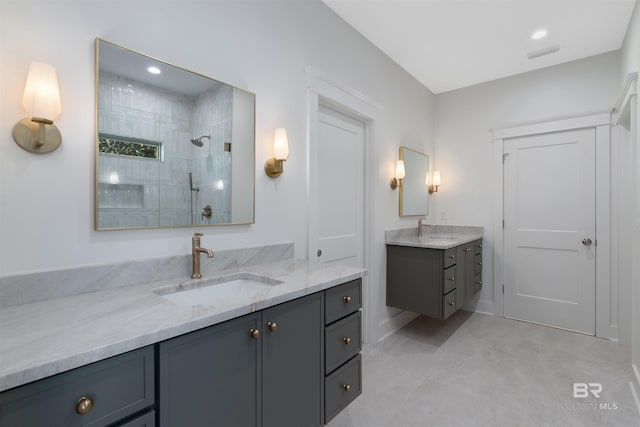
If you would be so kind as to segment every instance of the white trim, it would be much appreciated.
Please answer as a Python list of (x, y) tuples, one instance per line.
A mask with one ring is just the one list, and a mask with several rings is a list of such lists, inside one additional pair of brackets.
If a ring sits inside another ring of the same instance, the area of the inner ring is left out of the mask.
[(504, 316), (504, 300), (502, 292), (504, 265), (504, 234), (502, 221), (504, 217), (504, 168), (503, 163), (504, 139), (585, 128), (596, 128), (596, 225), (598, 230), (598, 255), (596, 259), (596, 295), (605, 299), (596, 301), (596, 326), (596, 335), (603, 338), (618, 339), (617, 329), (611, 321), (610, 286), (611, 257), (610, 259), (611, 231), (610, 197), (607, 191), (611, 186), (610, 161), (610, 136), (611, 110), (601, 110), (596, 112), (552, 118), (545, 121), (537, 121), (499, 129), (492, 129), (493, 137), (493, 153), (494, 173), (493, 180), (494, 200), (493, 267), (494, 273), (493, 304), (485, 301), (484, 308), (500, 316)]
[(637, 85), (638, 73), (636, 72), (627, 74), (622, 90), (614, 107), (614, 111), (620, 113), (624, 108), (628, 108), (629, 104), (629, 97), (636, 94), (637, 89)]
[[(314, 260), (317, 247), (310, 237), (317, 236), (317, 187), (317, 170), (312, 165), (312, 160), (317, 158), (318, 134), (318, 113), (320, 105), (325, 105), (364, 121), (365, 125), (364, 170), (364, 251), (363, 256), (364, 266), (368, 271), (373, 264), (373, 245), (375, 233), (374, 201), (375, 193), (374, 189), (375, 175), (375, 128), (382, 105), (374, 100), (345, 85), (338, 83), (313, 67), (309, 66), (305, 69), (307, 76), (307, 100), (308, 104), (307, 125), (308, 130), (307, 149), (307, 207), (308, 211), (307, 236), (307, 256), (308, 260)], [(365, 344), (373, 341), (375, 312), (373, 297), (370, 287), (373, 280), (368, 274), (363, 279), (363, 336)]]
[(599, 111), (575, 115), (567, 115), (549, 119), (520, 124), (509, 127), (491, 129), (494, 139), (504, 139), (524, 136), (585, 128), (611, 124), (611, 110), (599, 110)]
[(634, 379), (629, 383), (636, 406), (640, 415), (640, 371), (637, 365), (632, 364), (632, 368), (634, 373)]
[[(492, 311), (496, 316), (504, 316), (504, 311), (503, 302), (504, 296), (502, 292), (502, 288), (504, 283), (503, 276), (503, 268), (502, 259), (504, 251), (504, 231), (503, 227), (504, 213), (504, 206), (503, 193), (504, 195), (503, 161), (504, 143), (503, 139), (495, 139), (493, 145), (493, 185), (494, 209), (493, 213), (494, 217), (493, 232), (493, 290), (492, 301), (490, 302)], [(486, 308), (489, 309), (489, 303)]]
[(408, 311), (400, 311), (399, 313), (392, 317), (386, 319), (378, 323), (378, 336), (375, 343), (377, 343), (382, 341), (393, 333), (397, 330), (401, 328), (419, 316), (419, 314)]
[(619, 337), (619, 314), (618, 303), (619, 283), (611, 281), (611, 251), (612, 247), (611, 218), (612, 203), (611, 192), (612, 177), (611, 172), (611, 127), (607, 125), (600, 125), (595, 128), (596, 160), (596, 237), (596, 320), (595, 335), (617, 341)]

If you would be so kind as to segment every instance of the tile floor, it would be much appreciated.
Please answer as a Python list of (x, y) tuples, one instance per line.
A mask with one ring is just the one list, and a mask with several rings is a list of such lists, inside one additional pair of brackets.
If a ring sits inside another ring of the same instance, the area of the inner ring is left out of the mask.
[[(632, 374), (627, 349), (613, 342), (579, 334), (502, 318), (460, 311), (445, 322), (421, 316), (376, 345), (365, 346), (363, 350), (363, 394), (331, 422), (327, 427), (435, 427), (454, 426), (531, 427), (548, 426), (571, 427), (606, 426), (625, 427), (640, 426), (640, 417), (629, 387)], [(600, 398), (573, 399), (573, 382), (599, 382), (604, 387)]]

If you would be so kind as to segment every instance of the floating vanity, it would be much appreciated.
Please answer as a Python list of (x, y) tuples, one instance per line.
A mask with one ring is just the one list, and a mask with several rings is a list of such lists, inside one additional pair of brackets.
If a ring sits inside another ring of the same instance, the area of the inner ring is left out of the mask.
[[(263, 257), (255, 247), (231, 256), (223, 251), (203, 265), (203, 279), (171, 278), (135, 284), (0, 307), (0, 331), (3, 337), (0, 351), (0, 423), (3, 427), (56, 426), (110, 426), (129, 427), (213, 425), (295, 427), (324, 425), (361, 393), (361, 291), (363, 270), (350, 267), (294, 261), (292, 246), (284, 250), (286, 259), (256, 260)], [(160, 270), (174, 262), (187, 271), (190, 256), (178, 259), (141, 262), (142, 271), (156, 265)], [(136, 270), (129, 264), (111, 269), (101, 265), (91, 272), (107, 280), (123, 269)], [(16, 277), (0, 279), (0, 295), (28, 280)], [(88, 273), (87, 269), (69, 272), (51, 272), (50, 278), (69, 277)], [(222, 265), (214, 272), (208, 262)], [(43, 289), (31, 289), (34, 296)]]
[(439, 319), (446, 319), (473, 297), (482, 287), (482, 227), (436, 226), (428, 226), (419, 238), (417, 228), (386, 231), (387, 263), (386, 302), (389, 306), (411, 311)]

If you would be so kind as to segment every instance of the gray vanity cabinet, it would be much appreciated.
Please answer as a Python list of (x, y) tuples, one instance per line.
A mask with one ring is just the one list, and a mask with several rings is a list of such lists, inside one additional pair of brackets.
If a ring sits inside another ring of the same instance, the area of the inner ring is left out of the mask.
[(36, 427), (113, 426), (154, 427), (154, 418), (152, 409), (155, 402), (154, 357), (154, 346), (150, 346), (110, 358), (0, 393), (0, 427)]
[(262, 427), (316, 427), (322, 425), (322, 367), (323, 333), (322, 293), (318, 293), (267, 309), (262, 311), (262, 327), (264, 331), (262, 343)]
[(269, 427), (316, 427), (322, 425), (322, 293), (317, 293), (160, 343), (159, 348), (160, 373), (159, 380), (159, 400), (160, 426), (172, 427), (176, 426)]
[(166, 427), (181, 426), (259, 426), (259, 393), (261, 381), (260, 370), (260, 337), (253, 338), (250, 332), (260, 329), (260, 313), (254, 313), (159, 343), (159, 424)]
[(439, 319), (446, 319), (469, 300), (482, 288), (482, 250), (481, 239), (452, 248), (446, 249), (437, 249), (405, 246), (387, 245), (387, 305), (411, 311)]

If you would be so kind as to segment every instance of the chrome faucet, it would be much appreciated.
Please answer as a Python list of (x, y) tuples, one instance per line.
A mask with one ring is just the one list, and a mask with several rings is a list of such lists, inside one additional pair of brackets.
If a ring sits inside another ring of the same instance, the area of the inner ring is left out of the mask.
[(418, 219), (418, 223), (417, 234), (418, 238), (422, 238), (423, 236), (423, 227), (427, 227), (431, 228), (432, 226), (423, 222), (424, 221), (426, 221), (426, 218), (420, 218)]
[(212, 258), (214, 255), (213, 251), (209, 249), (203, 248), (200, 245), (200, 238), (204, 235), (201, 233), (194, 233), (192, 240), (192, 273), (191, 278), (198, 279), (202, 277), (200, 271), (200, 253), (206, 253), (208, 258)]

